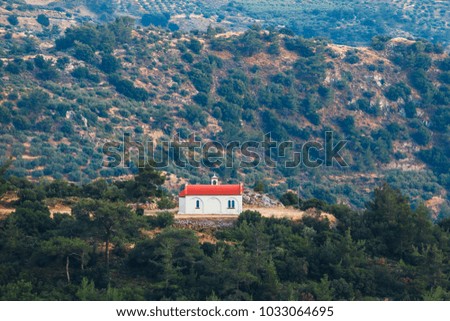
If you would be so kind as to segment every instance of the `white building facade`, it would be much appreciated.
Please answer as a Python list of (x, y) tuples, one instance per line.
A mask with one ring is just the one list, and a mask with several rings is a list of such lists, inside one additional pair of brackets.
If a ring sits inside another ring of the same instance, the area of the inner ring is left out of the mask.
[(210, 185), (186, 185), (183, 191), (180, 192), (179, 197), (179, 214), (239, 214), (242, 212), (243, 204), (242, 198), (243, 192), (243, 184), (225, 185), (221, 185), (217, 177), (214, 174)]

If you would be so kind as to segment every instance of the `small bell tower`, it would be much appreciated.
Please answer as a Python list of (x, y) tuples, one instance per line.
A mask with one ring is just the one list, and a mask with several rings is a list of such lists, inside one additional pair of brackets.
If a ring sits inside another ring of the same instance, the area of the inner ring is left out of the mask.
[(211, 185), (219, 185), (219, 179), (215, 173), (211, 179)]

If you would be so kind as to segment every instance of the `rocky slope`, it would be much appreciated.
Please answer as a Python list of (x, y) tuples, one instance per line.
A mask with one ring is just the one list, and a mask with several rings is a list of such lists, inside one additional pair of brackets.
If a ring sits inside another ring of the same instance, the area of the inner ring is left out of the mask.
[[(194, 131), (204, 143), (212, 140), (221, 142), (259, 140), (269, 131), (277, 141), (290, 140), (299, 145), (309, 141), (323, 142), (325, 130), (333, 130), (337, 137), (350, 141), (342, 154), (350, 166), (313, 169), (300, 166), (296, 168), (260, 166), (251, 169), (219, 168), (219, 174), (226, 181), (243, 182), (249, 187), (261, 181), (270, 193), (278, 196), (288, 189), (299, 190), (303, 198), (315, 197), (331, 202), (343, 202), (362, 208), (374, 186), (386, 181), (401, 189), (417, 202), (441, 197), (447, 203), (448, 159), (445, 153), (449, 135), (446, 125), (448, 100), (448, 55), (439, 47), (424, 41), (377, 38), (371, 47), (351, 47), (318, 40), (307, 40), (286, 34), (282, 29), (267, 31), (256, 28), (243, 32), (227, 33), (213, 28), (204, 33), (170, 32), (151, 27), (143, 28), (126, 19), (99, 26), (72, 27), (73, 32), (65, 34), (55, 15), (50, 27), (19, 22), (16, 26), (4, 20), (0, 30), (2, 55), (0, 113), (1, 118), (0, 147), (4, 158), (12, 157), (15, 161), (10, 173), (35, 180), (61, 178), (81, 183), (100, 177), (125, 179), (135, 172), (135, 167), (104, 167), (103, 143), (120, 142), (124, 133), (131, 133), (133, 140), (168, 141), (178, 134), (185, 140)], [(171, 174), (166, 186), (175, 192), (187, 180), (193, 183), (202, 182), (209, 173), (209, 168), (181, 168), (170, 164), (165, 171)], [(5, 19), (19, 9), (13, 4), (13, 11), (3, 10)], [(52, 25), (60, 25), (60, 30), (53, 30)], [(37, 14), (24, 10), (23, 15)], [(82, 24), (79, 18), (73, 26)]]

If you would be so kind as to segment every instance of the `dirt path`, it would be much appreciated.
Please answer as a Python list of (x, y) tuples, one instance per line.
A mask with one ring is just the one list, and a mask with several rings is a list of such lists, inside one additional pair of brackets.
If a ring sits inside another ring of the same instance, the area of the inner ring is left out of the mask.
[(289, 218), (294, 220), (298, 220), (302, 218), (305, 214), (305, 212), (292, 208), (269, 208), (253, 207), (243, 208), (246, 210), (258, 211), (259, 212), (265, 217), (285, 218)]

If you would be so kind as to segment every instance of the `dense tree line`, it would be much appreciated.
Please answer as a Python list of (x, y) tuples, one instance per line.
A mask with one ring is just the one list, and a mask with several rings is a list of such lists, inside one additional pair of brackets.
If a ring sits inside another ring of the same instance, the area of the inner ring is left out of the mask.
[[(334, 215), (336, 223), (312, 214), (298, 221), (262, 217), (258, 212), (244, 211), (232, 227), (219, 229), (214, 233), (217, 243), (201, 243), (193, 230), (172, 228), (173, 216), (169, 213), (162, 213), (155, 217), (144, 217), (133, 211), (119, 198), (111, 198), (110, 191), (116, 187), (105, 183), (84, 187), (86, 194), (72, 206), (72, 215), (58, 214), (51, 216), (44, 202), (47, 197), (74, 195), (80, 193), (79, 188), (62, 182), (52, 184), (43, 189), (29, 182), (11, 179), (0, 183), (17, 187), (19, 197), (15, 212), (0, 222), (0, 299), (5, 300), (280, 300), (449, 300), (449, 223), (447, 218), (436, 225), (431, 222), (428, 211), (420, 206), (412, 210), (408, 200), (398, 191), (385, 184), (376, 190), (373, 199), (364, 211), (356, 212), (343, 205), (331, 205), (319, 200), (300, 201), (300, 207), (322, 209)], [(130, 183), (152, 190), (161, 182), (156, 172), (149, 169)], [(288, 194), (283, 198), (286, 203), (296, 203), (295, 195)]]

